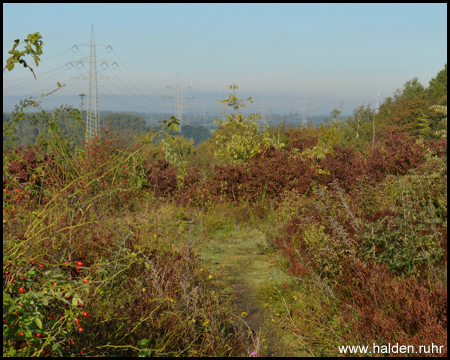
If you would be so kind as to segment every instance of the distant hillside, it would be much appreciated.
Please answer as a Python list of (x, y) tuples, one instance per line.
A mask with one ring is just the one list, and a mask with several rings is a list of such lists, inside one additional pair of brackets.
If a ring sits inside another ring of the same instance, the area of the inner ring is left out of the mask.
[[(124, 113), (100, 112), (100, 113), (100, 121), (101, 127), (108, 128), (118, 131), (125, 142), (133, 141), (133, 139), (147, 133), (153, 129), (159, 130), (162, 125), (158, 121), (168, 119), (171, 115), (163, 114), (157, 114), (158, 116), (153, 117), (151, 124), (144, 117), (136, 113)], [(36, 113), (25, 114), (25, 120), (18, 123), (14, 136), (14, 146), (33, 144), (40, 140), (45, 140), (45, 126), (41, 125), (32, 125), (31, 122), (40, 119), (40, 115)], [(182, 135), (186, 138), (192, 138), (196, 147), (212, 136), (211, 131), (202, 126), (194, 126), (183, 124), (181, 134), (173, 132), (173, 134)], [(74, 139), (75, 144), (80, 144), (84, 140), (83, 131), (81, 126), (73, 125), (71, 121), (67, 122), (67, 117), (58, 122), (61, 133)], [(12, 113), (3, 113), (3, 123), (9, 122), (12, 117)], [(86, 114), (82, 114), (84, 119)]]

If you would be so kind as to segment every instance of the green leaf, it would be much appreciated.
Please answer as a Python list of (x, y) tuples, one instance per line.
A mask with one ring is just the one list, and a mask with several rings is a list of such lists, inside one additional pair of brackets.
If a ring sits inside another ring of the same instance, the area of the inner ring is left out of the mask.
[(7, 68), (9, 72), (10, 71), (14, 68), (14, 64), (15, 63), (11, 62), (7, 64)]
[(33, 319), (35, 320), (35, 322), (39, 329), (42, 329), (42, 321), (38, 318)]
[(150, 269), (150, 265), (146, 262), (144, 264), (147, 270), (148, 269), (149, 270)]
[(137, 346), (142, 347), (147, 347), (149, 343), (149, 340), (147, 339), (143, 339), (139, 341), (138, 340)]

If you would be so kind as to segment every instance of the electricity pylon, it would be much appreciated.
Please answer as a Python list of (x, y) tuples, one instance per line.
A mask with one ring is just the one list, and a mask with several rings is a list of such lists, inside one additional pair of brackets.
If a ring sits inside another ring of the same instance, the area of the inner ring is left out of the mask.
[(266, 117), (266, 112), (264, 106), (264, 101), (262, 101), (261, 106), (260, 123), (260, 130), (263, 131), (265, 130), (267, 124)]
[(179, 121), (179, 131), (181, 134), (182, 130), (182, 106), (180, 92), (180, 88), (179, 75), (177, 74), (176, 93), (176, 99), (175, 112), (175, 116)]
[[(95, 137), (95, 135), (99, 133), (99, 116), (98, 101), (97, 70), (97, 63), (107, 64), (112, 62), (96, 58), (96, 46), (111, 46), (100, 44), (95, 42), (93, 26), (92, 24), (91, 37), (91, 41), (74, 46), (90, 46), (90, 57), (85, 57), (75, 62), (75, 65), (85, 63), (89, 63), (89, 87), (87, 103), (86, 135), (86, 143)], [(83, 75), (75, 78), (80, 78), (84, 79), (87, 78)], [(104, 76), (103, 76), (100, 78), (109, 78)], [(74, 65), (70, 62), (69, 64)]]
[[(306, 107), (306, 105), (312, 104), (314, 102), (308, 102), (305, 100), (300, 101), (303, 103), (302, 104), (302, 125), (306, 127), (307, 123), (307, 112), (310, 111), (315, 111), (315, 109), (311, 109)], [(299, 109), (294, 109), (294, 111), (297, 111), (301, 109)], [(297, 101), (293, 103), (298, 103), (299, 101)]]
[[(192, 100), (196, 98), (192, 96), (182, 96), (180, 89), (180, 85), (179, 76), (177, 73), (177, 79), (175, 97), (175, 117), (180, 121), (179, 130), (180, 134), (181, 132), (183, 120), (182, 118), (183, 116), (182, 112), (183, 104), (183, 100), (193, 101)], [(162, 97), (165, 99), (172, 100), (172, 102), (174, 98), (173, 95), (169, 95)], [(170, 90), (172, 90), (172, 88), (166, 85), (165, 89)], [(191, 90), (193, 89), (189, 86), (188, 85), (187, 90)], [(173, 104), (171, 107), (170, 105), (166, 107), (170, 107), (173, 108)], [(185, 108), (189, 106), (185, 105), (184, 105)]]

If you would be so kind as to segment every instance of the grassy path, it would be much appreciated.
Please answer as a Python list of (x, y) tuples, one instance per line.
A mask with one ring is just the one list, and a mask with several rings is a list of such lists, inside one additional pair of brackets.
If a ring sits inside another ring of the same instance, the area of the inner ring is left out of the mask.
[(283, 335), (278, 326), (269, 320), (269, 316), (258, 296), (260, 289), (269, 284), (273, 284), (276, 279), (281, 279), (283, 275), (277, 268), (270, 259), (269, 253), (264, 251), (264, 234), (257, 229), (249, 227), (243, 229), (237, 226), (233, 229), (221, 229), (215, 232), (211, 238), (201, 247), (200, 254), (209, 271), (219, 277), (220, 283), (229, 295), (236, 315), (244, 320), (252, 331), (255, 343), (260, 341), (261, 348), (267, 347), (268, 356), (292, 356), (293, 352), (283, 341)]

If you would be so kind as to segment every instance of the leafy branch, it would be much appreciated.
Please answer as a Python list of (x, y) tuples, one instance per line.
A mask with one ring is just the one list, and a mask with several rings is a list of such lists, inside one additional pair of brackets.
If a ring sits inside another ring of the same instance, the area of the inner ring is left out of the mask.
[(14, 67), (16, 63), (20, 63), (26, 68), (28, 67), (33, 74), (36, 80), (36, 76), (33, 70), (23, 58), (26, 55), (31, 55), (34, 59), (36, 66), (39, 66), (40, 57), (39, 57), (42, 53), (42, 47), (43, 45), (42, 36), (37, 32), (33, 34), (29, 34), (27, 38), (23, 40), (26, 45), (23, 51), (15, 50), (20, 43), (20, 39), (17, 39), (13, 42), (15, 43), (12, 49), (8, 53), (13, 55), (7, 59), (7, 62), (3, 70), (8, 69), (10, 72)]

